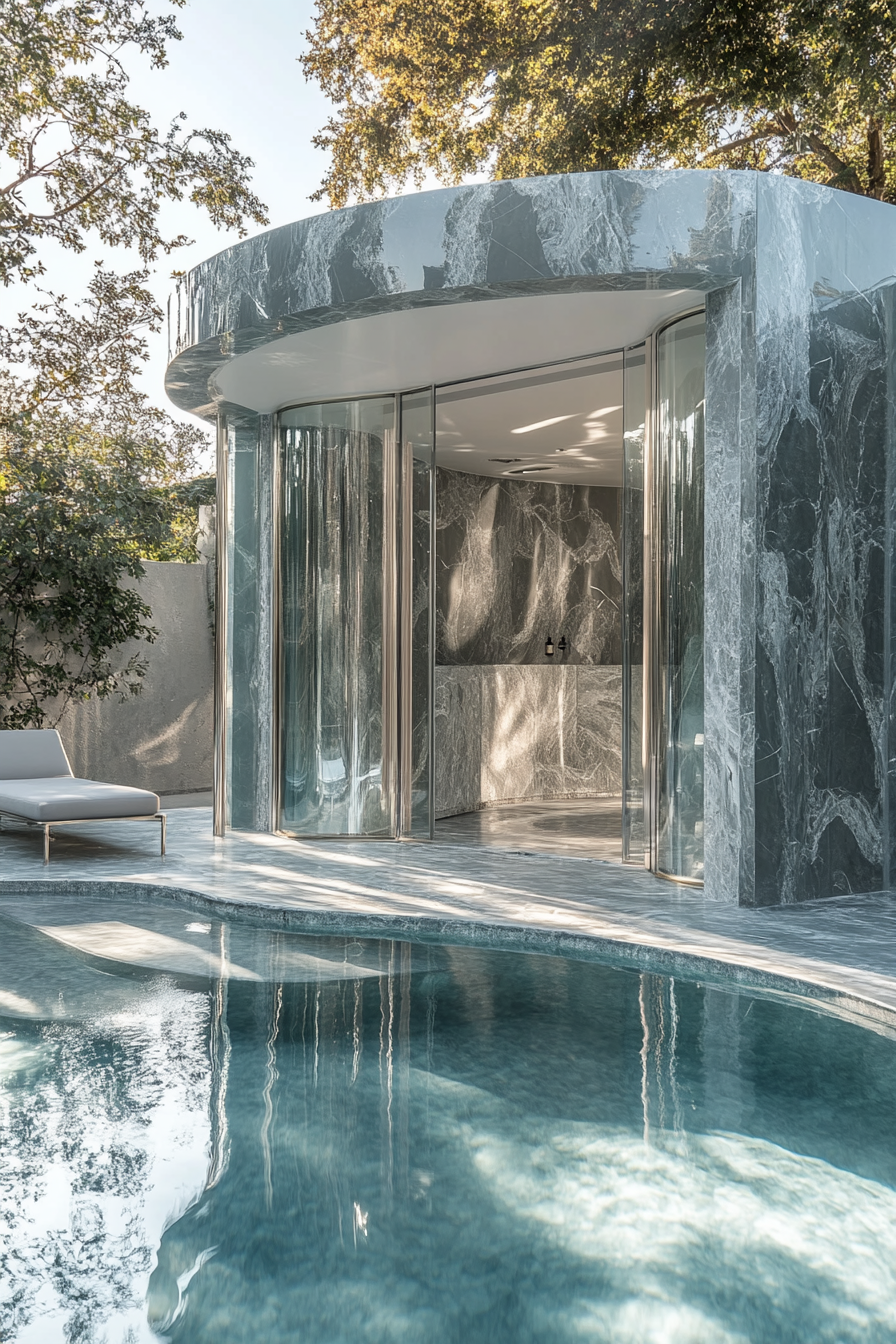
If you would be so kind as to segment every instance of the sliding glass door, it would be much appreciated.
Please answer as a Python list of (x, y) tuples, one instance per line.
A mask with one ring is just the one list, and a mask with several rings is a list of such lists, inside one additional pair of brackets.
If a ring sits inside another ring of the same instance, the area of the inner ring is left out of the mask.
[[(279, 622), (278, 829), (297, 836), (395, 838), (402, 834), (424, 837), (431, 833), (431, 640), (432, 418), (429, 391), (407, 397), (378, 397), (300, 407), (279, 415)], [(396, 412), (401, 412), (405, 432), (400, 435)]]
[(397, 563), (397, 476), (395, 442), (395, 398), (389, 397), (303, 407), (280, 415), (280, 766), (279, 829), (298, 835), (392, 837), (397, 829), (396, 717), (397, 713), (396, 609)]
[(702, 312), (671, 325), (658, 335), (656, 352), (656, 428), (653, 455), (653, 617), (652, 646), (653, 828), (651, 866), (660, 874), (695, 883), (703, 881), (704, 749), (704, 433), (705, 321)]

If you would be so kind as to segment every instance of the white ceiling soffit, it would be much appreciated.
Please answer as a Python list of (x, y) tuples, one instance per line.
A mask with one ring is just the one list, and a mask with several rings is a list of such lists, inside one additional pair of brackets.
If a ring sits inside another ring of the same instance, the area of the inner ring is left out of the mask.
[(487, 476), (571, 484), (621, 487), (623, 474), (623, 365), (621, 353), (542, 368), (531, 372), (448, 386), (437, 394), (437, 464), (445, 468)]
[(703, 302), (704, 295), (692, 290), (670, 291), (624, 291), (553, 294), (410, 309), (345, 321), (286, 336), (225, 363), (215, 376), (215, 387), (223, 399), (265, 414), (294, 403), (370, 394), (460, 380), (636, 344), (665, 319)]

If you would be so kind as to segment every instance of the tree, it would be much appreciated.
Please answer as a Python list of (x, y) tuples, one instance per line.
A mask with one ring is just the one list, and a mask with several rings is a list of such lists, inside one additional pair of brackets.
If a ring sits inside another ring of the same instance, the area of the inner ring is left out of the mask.
[(782, 172), (891, 202), (896, 201), (896, 14), (892, 0), (583, 0), (362, 0), (317, 0), (317, 16), (303, 63), (307, 78), (316, 80), (339, 109), (314, 142), (331, 154), (331, 167), (318, 193), (336, 205), (377, 194), (431, 171), (448, 183), (485, 169), (496, 178), (629, 167), (666, 166), (748, 168)]
[(136, 652), (122, 664), (119, 650), (127, 641), (155, 639), (151, 611), (131, 581), (143, 576), (142, 558), (192, 559), (196, 503), (208, 496), (208, 480), (181, 485), (196, 445), (192, 428), (159, 426), (151, 409), (145, 423), (88, 424), (59, 410), (7, 423), (0, 441), (0, 727), (35, 727), (59, 721), (72, 699), (137, 694), (146, 669), (145, 660)]
[[(245, 234), (247, 221), (267, 223), (264, 207), (248, 188), (252, 161), (234, 150), (227, 135), (214, 130), (187, 131), (183, 113), (163, 132), (127, 96), (126, 57), (139, 52), (157, 68), (166, 65), (166, 44), (180, 38), (171, 15), (151, 16), (142, 0), (0, 0), (0, 155), (10, 170), (0, 189), (0, 280), (33, 285), (36, 301), (0, 330), (0, 727), (36, 726), (60, 718), (71, 699), (139, 692), (146, 662), (137, 654), (121, 665), (121, 646), (132, 639), (153, 640), (151, 613), (132, 584), (143, 574), (141, 558), (193, 559), (196, 505), (210, 498), (209, 478), (193, 480), (205, 432), (178, 424), (151, 404), (134, 382), (148, 353), (147, 334), (160, 328), (163, 316), (148, 287), (151, 264), (190, 241), (161, 227), (163, 204), (189, 199), (221, 226)], [(41, 250), (49, 242), (79, 253), (94, 245), (124, 248), (140, 262), (138, 269), (117, 274), (98, 260), (85, 297), (76, 304), (35, 284), (46, 271)]]
[[(159, 219), (164, 202), (191, 199), (219, 226), (245, 233), (245, 220), (267, 223), (265, 208), (248, 188), (252, 160), (234, 151), (228, 135), (212, 129), (186, 130), (183, 112), (162, 132), (145, 110), (126, 100), (128, 77), (124, 62), (131, 50), (141, 53), (158, 69), (167, 65), (167, 43), (181, 39), (172, 15), (151, 16), (142, 0), (0, 0), (0, 151), (10, 165), (10, 174), (0, 188), (0, 278), (5, 283), (44, 272), (37, 246), (50, 239), (65, 248), (83, 253), (92, 234), (106, 245), (133, 248), (145, 265), (190, 241), (183, 235), (166, 236)], [(186, 0), (170, 0), (180, 8)]]

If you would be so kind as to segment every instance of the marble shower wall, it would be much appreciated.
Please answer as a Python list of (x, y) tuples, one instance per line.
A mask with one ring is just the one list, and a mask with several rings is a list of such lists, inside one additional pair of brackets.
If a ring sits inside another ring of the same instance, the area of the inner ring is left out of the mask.
[(573, 664), (617, 664), (621, 662), (621, 569), (620, 548), (621, 490), (491, 478), (441, 469), (437, 471), (436, 663), (444, 665), (547, 664), (544, 646), (548, 634), (557, 642), (564, 634), (572, 647), (563, 661)]
[(504, 665), (437, 667), (435, 683), (435, 761), (436, 817), (449, 816), (505, 801), (618, 795), (621, 789), (621, 667)]

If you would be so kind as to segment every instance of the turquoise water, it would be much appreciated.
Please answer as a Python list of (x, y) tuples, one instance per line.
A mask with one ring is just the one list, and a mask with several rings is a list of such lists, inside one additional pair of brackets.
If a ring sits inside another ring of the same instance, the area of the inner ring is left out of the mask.
[(4, 903), (0, 916), (0, 1340), (124, 1344), (163, 1339), (185, 1344), (286, 1344), (611, 1341), (615, 1344), (892, 1341), (896, 1336), (896, 1046), (888, 1037), (813, 1010), (727, 989), (553, 957), (350, 938), (316, 938), (223, 924), (170, 905)]

